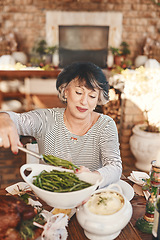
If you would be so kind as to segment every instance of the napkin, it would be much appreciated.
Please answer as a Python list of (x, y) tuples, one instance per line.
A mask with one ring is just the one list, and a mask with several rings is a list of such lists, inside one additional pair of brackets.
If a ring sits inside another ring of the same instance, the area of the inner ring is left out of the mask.
[(54, 215), (52, 213), (45, 210), (43, 210), (41, 214), (42, 214), (46, 221), (46, 224), (43, 226), (40, 225), (34, 222), (33, 224), (36, 226), (42, 227), (43, 229), (42, 235), (41, 236), (42, 240), (66, 240), (68, 235), (67, 229), (66, 228), (68, 225), (68, 216), (62, 213), (61, 213)]
[[(137, 185), (133, 185), (134, 191), (139, 195), (144, 195), (147, 200), (148, 200), (148, 199), (150, 195), (151, 194), (147, 191), (143, 191), (142, 189), (142, 185), (143, 186), (145, 185), (145, 181), (143, 180), (151, 178), (150, 177), (147, 173), (139, 171), (133, 171), (129, 174), (131, 175), (127, 177), (130, 181), (134, 182)], [(138, 187), (139, 186), (141, 187)]]
[(19, 182), (17, 183), (12, 185), (5, 188), (6, 191), (12, 195), (18, 195), (22, 193), (22, 192), (31, 191), (32, 191), (32, 190), (28, 184), (24, 182)]
[(145, 181), (142, 180), (145, 179), (143, 180), (151, 178), (150, 177), (147, 173), (138, 171), (132, 171), (130, 174), (130, 176), (128, 176), (128, 179), (137, 184), (141, 186), (144, 186), (145, 185)]

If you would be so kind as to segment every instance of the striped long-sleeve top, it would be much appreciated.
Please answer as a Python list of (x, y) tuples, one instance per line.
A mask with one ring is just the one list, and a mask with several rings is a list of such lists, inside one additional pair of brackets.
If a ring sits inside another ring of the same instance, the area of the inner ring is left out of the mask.
[(84, 166), (90, 169), (91, 171), (98, 170), (104, 178), (103, 186), (110, 184), (119, 180), (122, 172), (122, 164), (120, 155), (118, 135), (116, 125), (112, 118), (106, 115), (100, 114), (100, 116), (96, 123), (90, 128), (86, 134), (82, 136), (78, 136), (71, 133), (66, 127), (63, 118), (65, 108), (54, 108), (52, 109), (39, 109), (24, 113), (20, 113), (8, 112), (11, 118), (15, 123), (17, 128), (20, 135), (26, 135), (35, 137), (37, 141), (39, 148), (40, 154), (53, 155), (72, 161), (75, 165), (80, 166)]

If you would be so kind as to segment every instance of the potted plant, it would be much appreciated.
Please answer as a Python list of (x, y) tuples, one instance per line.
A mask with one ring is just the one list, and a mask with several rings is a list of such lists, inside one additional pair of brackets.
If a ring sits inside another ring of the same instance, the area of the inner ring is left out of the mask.
[(37, 41), (33, 47), (30, 55), (30, 62), (31, 64), (36, 66), (40, 66), (40, 65), (45, 63), (45, 58), (46, 52), (45, 52), (47, 44), (45, 40), (42, 39), (42, 40)]
[(114, 47), (110, 47), (110, 51), (111, 51), (114, 57), (114, 63), (119, 66), (121, 66), (122, 62), (126, 59), (126, 56), (130, 54), (130, 51), (128, 43), (127, 43), (123, 41), (120, 45), (120, 47), (118, 48)]
[(121, 50), (119, 48), (111, 47), (110, 46), (110, 51), (111, 51), (114, 57), (114, 64), (118, 66), (121, 66), (122, 61), (124, 61), (124, 56), (122, 54)]
[(38, 41), (33, 48), (33, 52), (35, 52), (39, 54), (41, 56), (45, 54), (47, 44), (45, 40), (41, 39), (43, 40)]
[(157, 160), (160, 156), (160, 114), (158, 110), (160, 103), (160, 69), (146, 69), (142, 66), (132, 71), (128, 69), (124, 70), (121, 74), (123, 75), (125, 84), (124, 92), (126, 96), (129, 95), (129, 99), (137, 105), (141, 110), (144, 114), (145, 120), (143, 123), (135, 125), (132, 130), (133, 134), (130, 139), (130, 148), (132, 152), (136, 159), (136, 167), (141, 170), (146, 171), (150, 171), (151, 165), (152, 160)]
[(48, 46), (46, 49), (46, 53), (48, 53), (50, 55), (51, 59), (51, 61), (54, 67), (58, 67), (59, 63), (59, 57), (58, 46), (54, 45), (56, 46)]
[(57, 46), (48, 46), (45, 40), (41, 39), (43, 40), (38, 41), (33, 48), (32, 51), (31, 63), (35, 63), (41, 66), (43, 66), (47, 64), (51, 64), (52, 62), (52, 60), (53, 56), (57, 49)]
[(120, 49), (122, 53), (122, 55), (126, 57), (126, 56), (130, 54), (130, 51), (129, 46), (127, 42), (123, 41), (120, 46)]
[[(160, 156), (160, 132), (157, 131), (159, 130), (153, 131), (153, 129), (158, 129), (157, 127), (150, 125), (149, 126), (144, 123), (142, 124), (138, 124), (134, 126), (132, 130), (133, 134), (130, 138), (130, 148), (136, 160), (135, 166), (140, 170), (149, 172), (151, 168), (151, 164), (152, 160), (157, 160)], [(151, 131), (149, 130), (152, 129)]]

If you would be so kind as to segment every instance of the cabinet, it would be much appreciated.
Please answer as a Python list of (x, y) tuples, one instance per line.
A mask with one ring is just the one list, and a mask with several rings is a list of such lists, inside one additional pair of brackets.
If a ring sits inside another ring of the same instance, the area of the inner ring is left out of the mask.
[[(57, 77), (60, 72), (61, 71), (57, 69), (57, 70), (46, 71), (44, 70), (1, 70), (0, 73), (0, 83), (3, 79), (3, 81), (8, 81), (13, 79), (17, 79), (23, 81), (24, 81), (25, 78), (30, 78), (32, 81), (32, 78), (42, 78), (44, 81), (49, 78), (53, 78), (53, 79), (57, 78)], [(19, 98), (24, 98), (28, 99), (28, 94), (24, 93), (16, 92), (2, 92), (0, 88), (0, 108), (1, 110), (2, 103), (5, 99), (10, 98), (16, 99)], [(56, 96), (49, 96), (52, 97), (54, 99), (54, 103), (56, 101), (58, 102), (54, 104), (58, 107), (61, 105), (59, 101), (58, 96), (54, 95)], [(44, 100), (50, 102), (49, 97), (48, 95), (48, 99), (46, 96), (42, 96)], [(40, 98), (39, 100), (41, 101)], [(55, 107), (54, 105), (53, 107)], [(37, 87), (38, 89), (38, 86)]]

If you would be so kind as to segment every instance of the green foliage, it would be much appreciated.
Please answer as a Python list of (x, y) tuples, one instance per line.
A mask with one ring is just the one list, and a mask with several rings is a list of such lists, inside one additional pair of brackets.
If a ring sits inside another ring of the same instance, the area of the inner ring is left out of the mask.
[(40, 55), (47, 54), (54, 54), (54, 53), (57, 49), (59, 47), (55, 46), (48, 46), (45, 40), (41, 39), (43, 40), (38, 41), (33, 48), (32, 51)]
[(122, 52), (123, 53), (121, 54), (125, 56), (130, 54), (130, 51), (128, 43), (127, 43), (123, 41), (120, 46)]
[(121, 52), (119, 48), (110, 47), (110, 49), (113, 55), (116, 56), (121, 56), (122, 53)]
[(45, 51), (47, 54), (54, 54), (57, 49), (57, 46), (50, 46), (46, 48)]
[(143, 181), (146, 183), (144, 184), (146, 185), (142, 186), (142, 190), (144, 191), (148, 190), (146, 191), (150, 192), (150, 194), (153, 193), (156, 197), (157, 191), (158, 188), (153, 186), (152, 186), (151, 182), (151, 178), (147, 179), (143, 179)]
[(33, 65), (42, 67), (51, 62), (52, 56), (58, 48), (55, 44), (55, 46), (48, 46), (45, 40), (44, 41), (43, 39), (35, 43), (34, 47), (32, 48), (32, 52), (30, 58), (30, 63)]
[(111, 72), (113, 75), (116, 74), (122, 74), (120, 73), (124, 70), (121, 66), (115, 65)]
[(111, 45), (110, 50), (114, 56), (126, 56), (130, 54), (130, 51), (128, 43), (127, 43), (123, 41), (120, 45), (120, 47), (118, 48), (112, 47)]
[(41, 213), (41, 209), (34, 218), (29, 220), (24, 220), (21, 222), (20, 229), (20, 234), (22, 239), (26, 240), (30, 239), (34, 239), (34, 237), (35, 231), (37, 227), (35, 226), (34, 226), (33, 222), (36, 222), (40, 224), (40, 225), (44, 225), (46, 221), (45, 221), (44, 217), (39, 213)]
[(41, 55), (45, 54), (45, 52), (47, 44), (45, 40), (41, 40), (37, 42), (33, 48), (33, 52), (35, 52)]

